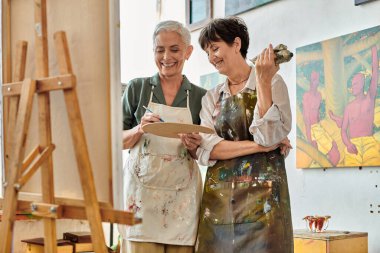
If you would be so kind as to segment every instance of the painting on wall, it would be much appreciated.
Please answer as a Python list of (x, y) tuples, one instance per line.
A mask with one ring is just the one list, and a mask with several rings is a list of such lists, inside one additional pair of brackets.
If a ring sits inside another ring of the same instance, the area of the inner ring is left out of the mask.
[(228, 16), (240, 14), (247, 11), (272, 2), (277, 1), (275, 0), (225, 0), (225, 16)]
[(364, 4), (375, 0), (355, 0), (355, 4), (356, 6), (359, 5)]
[(214, 87), (219, 84), (224, 82), (226, 80), (226, 76), (223, 75), (218, 72), (213, 72), (208, 74), (202, 75), (200, 77), (200, 86), (208, 90)]
[(212, 0), (186, 0), (186, 24), (188, 28), (192, 31), (196, 30), (201, 28), (211, 20), (212, 14)]
[(298, 168), (360, 167), (365, 166), (380, 166), (380, 93), (378, 76), (379, 72), (380, 38), (380, 26), (371, 28), (298, 48), (296, 52), (297, 110), (296, 109), (297, 136), (296, 163)]

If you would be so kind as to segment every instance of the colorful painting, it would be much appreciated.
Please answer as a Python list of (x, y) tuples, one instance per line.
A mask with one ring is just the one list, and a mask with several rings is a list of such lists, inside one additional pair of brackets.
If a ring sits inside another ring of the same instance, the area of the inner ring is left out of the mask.
[(208, 90), (214, 87), (219, 84), (224, 82), (226, 80), (226, 76), (219, 74), (219, 72), (212, 72), (214, 73), (207, 74), (200, 76), (200, 86)]
[(364, 4), (375, 0), (355, 0), (355, 4), (356, 6), (359, 5)]
[(380, 93), (378, 76), (379, 72), (380, 38), (380, 26), (379, 26), (298, 48), (296, 52), (297, 65), (296, 69), (297, 89), (297, 142), (296, 159), (297, 168), (359, 167), (364, 166), (380, 166)]
[(258, 7), (277, 0), (225, 0), (225, 14), (226, 16), (235, 15), (239, 14)]

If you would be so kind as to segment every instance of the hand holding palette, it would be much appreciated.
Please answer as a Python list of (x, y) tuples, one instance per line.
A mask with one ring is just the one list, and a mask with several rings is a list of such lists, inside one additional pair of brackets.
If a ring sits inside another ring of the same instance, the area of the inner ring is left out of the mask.
[(175, 138), (179, 138), (179, 134), (196, 133), (200, 133), (213, 134), (214, 130), (208, 127), (198, 125), (181, 123), (165, 122), (159, 122), (155, 123), (150, 123), (143, 126), (142, 128), (145, 133), (149, 133), (164, 137)]

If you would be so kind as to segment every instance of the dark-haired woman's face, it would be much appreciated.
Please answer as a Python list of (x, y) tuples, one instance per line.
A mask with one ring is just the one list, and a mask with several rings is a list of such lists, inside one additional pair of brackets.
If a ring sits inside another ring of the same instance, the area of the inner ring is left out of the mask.
[(205, 50), (208, 56), (209, 62), (217, 69), (220, 74), (228, 75), (228, 74), (233, 67), (236, 60), (239, 55), (241, 56), (240, 52), (236, 49), (236, 45), (235, 44), (229, 45), (225, 42), (223, 41), (219, 41), (215, 42), (211, 42)]

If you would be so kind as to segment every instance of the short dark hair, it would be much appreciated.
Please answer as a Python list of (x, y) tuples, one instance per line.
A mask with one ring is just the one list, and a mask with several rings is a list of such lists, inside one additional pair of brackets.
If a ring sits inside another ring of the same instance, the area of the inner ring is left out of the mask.
[(241, 40), (241, 47), (240, 52), (244, 59), (246, 57), (249, 45), (249, 35), (247, 27), (245, 23), (241, 18), (235, 17), (227, 17), (225, 18), (218, 18), (211, 21), (203, 28), (201, 32), (198, 40), (200, 45), (203, 50), (212, 42), (223, 41), (227, 43), (228, 45), (232, 45), (236, 37), (239, 37)]

